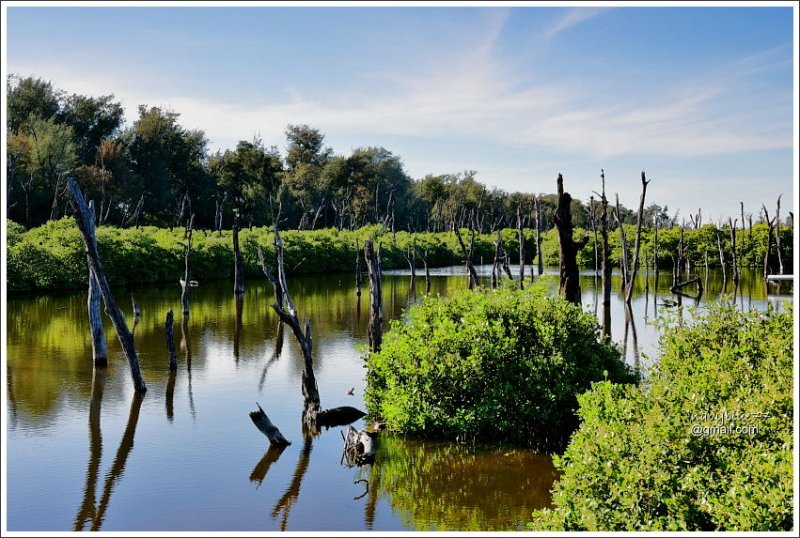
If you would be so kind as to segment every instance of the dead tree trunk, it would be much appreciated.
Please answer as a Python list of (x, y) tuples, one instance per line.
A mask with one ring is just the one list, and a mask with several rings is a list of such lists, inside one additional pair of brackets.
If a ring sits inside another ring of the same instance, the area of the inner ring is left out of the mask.
[(471, 237), (469, 251), (466, 247), (459, 230), (460, 225), (453, 220), (453, 228), (457, 238), (464, 257), (465, 264), (468, 271), (468, 288), (472, 289), (479, 284), (477, 273), (472, 262), (472, 257), (474, 244), (475, 230), (474, 220), (470, 212), (470, 227)]
[(347, 406), (321, 411), (320, 397), (313, 369), (311, 323), (310, 317), (306, 319), (305, 328), (301, 327), (298, 316), (290, 295), (284, 267), (283, 245), (277, 226), (274, 229), (277, 264), (277, 276), (273, 275), (265, 263), (262, 251), (258, 248), (258, 254), (264, 273), (273, 284), (276, 295), (281, 291), (282, 299), (272, 305), (281, 320), (290, 326), (303, 354), (304, 362), (302, 377), (302, 393), (304, 398), (303, 425), (313, 431), (318, 431), (320, 427), (348, 424), (366, 415), (361, 411)]
[(594, 196), (590, 196), (590, 222), (591, 228), (594, 238), (594, 242), (593, 246), (595, 263), (595, 278), (599, 275), (600, 268), (599, 261), (598, 237), (596, 223), (596, 216)]
[(772, 239), (773, 229), (775, 225), (776, 219), (770, 219), (766, 208), (762, 203), (762, 208), (765, 220), (768, 226), (767, 241), (763, 265), (763, 273), (765, 278), (771, 274), (770, 257), (772, 245)]
[(185, 271), (184, 278), (180, 282), (182, 289), (181, 299), (183, 310), (183, 317), (189, 317), (189, 290), (191, 279), (191, 260), (192, 238), (194, 214), (192, 214), (189, 218), (187, 227), (185, 233), (186, 242), (185, 255)]
[(577, 253), (588, 242), (589, 236), (585, 235), (579, 242), (573, 239), (573, 229), (570, 206), (572, 199), (570, 194), (565, 192), (563, 186), (563, 178), (560, 173), (557, 178), (558, 202), (554, 219), (558, 232), (560, 251), (559, 259), (560, 265), (560, 293), (566, 300), (577, 304), (581, 303), (581, 292), (579, 278), (579, 271), (577, 263)]
[(415, 284), (416, 274), (416, 247), (415, 242), (412, 247), (405, 252), (404, 251), (404, 256), (410, 268), (411, 274), (411, 278), (410, 287), (414, 288)]
[(537, 266), (539, 275), (543, 275), (543, 255), (542, 250), (541, 227), (541, 213), (539, 199), (538, 197), (534, 196), (535, 211), (536, 219), (536, 228)]
[(227, 198), (227, 192), (225, 192), (221, 201), (215, 201), (215, 212), (214, 229), (221, 235), (223, 216), (223, 207), (225, 202)]
[(621, 246), (621, 259), (620, 268), (622, 275), (622, 287), (624, 290), (629, 280), (629, 270), (628, 263), (629, 259), (628, 252), (627, 238), (625, 230), (621, 220), (620, 208), (618, 194), (616, 194), (616, 209), (614, 214), (615, 220), (618, 226), (619, 230)]
[(780, 235), (781, 231), (781, 224), (780, 215), (781, 201), (782, 193), (777, 199), (777, 204), (775, 218), (775, 239), (778, 262), (779, 270), (779, 274), (781, 275), (785, 274), (784, 270), (783, 255), (781, 249), (781, 239)]
[(422, 251), (420, 256), (423, 261), (425, 271), (425, 275), (426, 287), (425, 293), (428, 294), (430, 293), (431, 283), (430, 273), (428, 263), (428, 249)]
[(383, 320), (380, 258), (379, 250), (374, 250), (372, 240), (368, 239), (365, 243), (364, 248), (364, 255), (368, 270), (370, 289), (370, 314), (368, 326), (368, 332), (370, 351), (375, 352), (380, 351), (382, 339), (382, 324)]
[(656, 216), (654, 219), (654, 234), (653, 257), (653, 270), (657, 273), (659, 269), (658, 264), (658, 233), (660, 225), (660, 219)]
[[(87, 252), (87, 262), (89, 265), (89, 281), (87, 305), (88, 310), (89, 322), (92, 335), (93, 360), (95, 366), (102, 367), (107, 366), (108, 352), (104, 332), (100, 307), (101, 297), (98, 283), (94, 272), (89, 261)], [(90, 235), (95, 238), (95, 217), (93, 200), (88, 203), (88, 216), (87, 223), (90, 227)]]
[(611, 304), (611, 266), (608, 235), (608, 202), (605, 190), (605, 181), (604, 170), (601, 169), (601, 180), (602, 184), (601, 201), (602, 210), (600, 223), (601, 227), (601, 236), (602, 244), (601, 255), (603, 299), (603, 334), (609, 338), (611, 334), (611, 316), (610, 312)]
[(122, 311), (117, 307), (102, 269), (94, 233), (94, 216), (90, 211), (77, 184), (72, 178), (67, 178), (68, 185), (75, 203), (74, 217), (83, 237), (89, 266), (94, 273), (107, 312), (111, 319), (121, 345), (124, 350), (129, 362), (135, 390), (140, 393), (146, 392), (146, 386), (142, 378), (133, 338), (128, 328)]
[[(718, 226), (716, 230), (716, 234), (718, 250), (721, 270), (723, 275), (723, 280), (727, 280), (727, 277), (725, 263), (724, 254), (721, 237), (721, 233)], [(673, 281), (673, 286), (675, 283)]]
[(168, 363), (170, 372), (174, 372), (177, 368), (176, 353), (173, 335), (173, 325), (174, 319), (173, 310), (169, 308), (165, 322), (165, 336), (168, 353)]
[(639, 255), (641, 231), (643, 218), (646, 190), (649, 180), (646, 180), (645, 172), (643, 170), (641, 174), (642, 188), (638, 212), (636, 234), (634, 246), (634, 252), (632, 261), (633, 267), (632, 271), (626, 284), (625, 299), (626, 303), (630, 304), (635, 279), (637, 274), (639, 262)]
[(731, 245), (731, 249), (732, 277), (734, 282), (738, 282), (740, 277), (739, 272), (737, 256), (736, 241), (736, 226), (737, 222), (729, 218), (730, 237)]
[(356, 252), (355, 261), (356, 262), (355, 271), (356, 293), (357, 297), (361, 297), (361, 289), (362, 277), (360, 263), (360, 258), (361, 252), (357, 239), (355, 245), (355, 254)]
[(500, 253), (502, 246), (502, 234), (498, 232), (498, 239), (494, 242), (495, 248), (493, 260), (492, 270), (491, 285), (492, 289), (496, 289), (499, 285), (500, 279), (501, 278), (500, 271), (501, 271), (500, 266)]
[(525, 247), (524, 228), (524, 223), (521, 211), (521, 206), (517, 206), (517, 228), (518, 238), (519, 260), (519, 283), (520, 289), (524, 289), (525, 265)]
[(239, 243), (239, 236), (240, 226), (238, 214), (234, 219), (232, 232), (233, 238), (234, 264), (234, 293), (239, 295), (244, 293), (244, 271), (242, 258)]
[(144, 195), (142, 195), (139, 200), (137, 204), (133, 213), (130, 218), (123, 222), (122, 228), (126, 228), (130, 226), (132, 222), (137, 229), (139, 224), (139, 219), (143, 208), (144, 200)]

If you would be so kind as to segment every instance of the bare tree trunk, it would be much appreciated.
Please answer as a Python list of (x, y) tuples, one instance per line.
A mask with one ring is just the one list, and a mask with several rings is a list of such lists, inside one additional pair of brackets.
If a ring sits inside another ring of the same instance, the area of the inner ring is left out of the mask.
[(764, 213), (765, 220), (768, 225), (767, 242), (763, 265), (763, 273), (765, 278), (771, 274), (770, 258), (772, 243), (773, 228), (777, 219), (770, 219), (766, 208), (762, 203), (762, 209)]
[(543, 274), (543, 255), (542, 250), (541, 227), (541, 213), (539, 199), (538, 197), (534, 197), (535, 210), (536, 216), (536, 237), (538, 272), (539, 276)]
[(601, 176), (602, 186), (601, 201), (602, 209), (600, 225), (601, 225), (601, 232), (602, 248), (601, 253), (603, 300), (603, 334), (609, 338), (611, 335), (611, 317), (610, 313), (611, 303), (611, 267), (608, 234), (608, 202), (605, 190), (605, 181), (604, 170), (601, 169)]
[(717, 227), (716, 234), (718, 249), (721, 270), (722, 270), (724, 280), (727, 280), (727, 277), (725, 264), (724, 253), (722, 245), (721, 234), (719, 227)]
[(141, 374), (137, 355), (132, 335), (128, 329), (123, 313), (115, 303), (101, 265), (94, 230), (94, 215), (90, 211), (77, 184), (71, 177), (67, 181), (75, 203), (75, 220), (82, 234), (86, 250), (88, 263), (95, 276), (107, 312), (111, 319), (121, 345), (124, 350), (129, 362), (135, 390), (140, 393), (144, 393), (147, 389)]
[(183, 309), (183, 316), (188, 317), (190, 312), (189, 307), (189, 290), (191, 279), (191, 258), (192, 240), (194, 213), (189, 218), (188, 224), (185, 233), (186, 242), (185, 257), (185, 270), (184, 279), (180, 281), (182, 288), (181, 300)]
[[(104, 332), (100, 307), (101, 297), (98, 283), (96, 277), (89, 261), (87, 252), (87, 264), (89, 264), (89, 281), (87, 305), (88, 309), (89, 321), (92, 337), (93, 358), (95, 366), (104, 367), (107, 365), (108, 352)], [(94, 205), (92, 200), (88, 205), (89, 216), (88, 221), (90, 225), (90, 236), (95, 237), (94, 216)]]
[(234, 264), (234, 292), (236, 295), (240, 295), (244, 293), (244, 271), (242, 258), (239, 243), (239, 236), (240, 226), (238, 214), (234, 219), (232, 232), (233, 238)]
[(421, 253), (421, 255), (423, 262), (425, 271), (426, 289), (425, 293), (428, 294), (430, 293), (431, 284), (430, 273), (428, 263), (428, 253), (427, 249)]
[(731, 246), (732, 273), (732, 277), (734, 282), (738, 282), (740, 277), (739, 272), (737, 259), (736, 240), (736, 221), (732, 221), (729, 216), (729, 222)]
[(361, 253), (358, 240), (356, 238), (355, 243), (355, 276), (356, 296), (359, 297), (361, 296), (361, 287), (362, 279), (360, 263), (360, 257)]
[(641, 175), (642, 187), (642, 192), (640, 197), (640, 201), (638, 213), (636, 234), (634, 248), (633, 261), (632, 259), (633, 267), (632, 272), (626, 285), (625, 300), (627, 304), (630, 304), (635, 279), (637, 274), (639, 262), (639, 258), (640, 240), (646, 194), (646, 190), (649, 180), (646, 180), (645, 172), (643, 170)]
[(249, 416), (258, 429), (267, 437), (271, 445), (279, 448), (287, 446), (292, 443), (286, 439), (280, 431), (271, 421), (259, 404), (257, 402), (258, 411), (250, 412)]
[(781, 227), (780, 210), (782, 193), (777, 200), (777, 204), (775, 218), (775, 239), (779, 268), (779, 274), (781, 275), (785, 274), (784, 269), (783, 256), (781, 248), (781, 242), (780, 231)]
[(563, 178), (560, 173), (557, 178), (558, 200), (554, 221), (558, 231), (560, 250), (560, 293), (566, 300), (577, 304), (581, 303), (581, 292), (579, 278), (579, 271), (577, 263), (577, 253), (588, 241), (588, 234), (579, 241), (573, 241), (573, 229), (570, 206), (572, 199), (569, 193), (565, 192), (563, 186)]
[(460, 228), (459, 223), (453, 222), (453, 228), (462, 251), (468, 272), (468, 288), (473, 289), (476, 285), (479, 286), (479, 282), (477, 273), (472, 263), (472, 258), (475, 232), (474, 225), (474, 221), (470, 213), (470, 220), (471, 242), (469, 250), (466, 248), (459, 229)]
[(368, 239), (365, 243), (364, 248), (364, 255), (368, 270), (370, 286), (370, 314), (368, 328), (368, 332), (370, 351), (375, 352), (380, 351), (382, 340), (382, 325), (383, 321), (382, 302), (381, 276), (380, 257), (379, 250), (374, 250), (372, 240)]
[(523, 228), (524, 224), (521, 212), (521, 207), (517, 206), (517, 224), (519, 256), (519, 283), (520, 289), (524, 289), (525, 265), (525, 245), (524, 230)]
[(621, 260), (620, 267), (622, 275), (622, 288), (625, 289), (629, 280), (628, 259), (629, 261), (628, 249), (626, 233), (623, 225), (621, 219), (620, 207), (619, 203), (618, 194), (616, 195), (616, 210), (614, 215), (619, 229), (621, 245)]
[(165, 322), (165, 336), (168, 353), (168, 363), (170, 372), (177, 370), (176, 353), (173, 335), (173, 327), (174, 319), (173, 310), (169, 308)]
[(596, 225), (596, 219), (594, 198), (592, 195), (590, 198), (590, 222), (591, 228), (594, 238), (594, 242), (593, 246), (595, 262), (595, 278), (599, 275), (600, 268), (599, 263), (598, 238), (597, 230)]

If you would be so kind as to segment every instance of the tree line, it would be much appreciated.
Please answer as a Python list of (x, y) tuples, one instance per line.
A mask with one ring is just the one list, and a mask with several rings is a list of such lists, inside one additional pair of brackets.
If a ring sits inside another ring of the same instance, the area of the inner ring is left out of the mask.
[[(160, 107), (141, 105), (132, 124), (125, 124), (122, 105), (111, 94), (96, 97), (67, 93), (41, 78), (10, 75), (7, 82), (8, 176), (6, 199), (9, 218), (30, 228), (69, 213), (66, 177), (74, 177), (88, 197), (97, 201), (97, 223), (125, 227), (134, 223), (167, 227), (183, 224), (190, 213), (195, 215), (195, 228), (229, 227), (236, 215), (247, 227), (271, 224), (280, 206), (281, 228), (302, 230), (324, 228), (353, 229), (382, 222), (393, 230), (442, 232), (470, 220), (480, 234), (514, 226), (519, 212), (531, 223), (537, 203), (543, 229), (551, 229), (557, 203), (556, 194), (511, 193), (481, 184), (472, 170), (413, 179), (404, 170), (401, 158), (384, 147), (360, 147), (348, 155), (337, 155), (325, 143), (325, 135), (309, 125), (287, 125), (285, 152), (257, 137), (240, 141), (234, 149), (210, 153), (206, 133), (181, 126), (178, 113)], [(592, 202), (572, 201), (572, 216), (576, 227), (588, 229), (593, 215)], [(671, 226), (668, 208), (652, 203), (646, 210), (645, 221)], [(630, 209), (621, 207), (622, 223), (635, 223), (636, 216)]]

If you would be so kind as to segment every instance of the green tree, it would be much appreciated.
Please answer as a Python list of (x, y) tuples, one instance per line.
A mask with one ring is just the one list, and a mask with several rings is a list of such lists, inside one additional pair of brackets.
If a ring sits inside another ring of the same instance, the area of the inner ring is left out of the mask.
[(18, 132), (23, 125), (28, 122), (30, 115), (46, 119), (54, 116), (60, 111), (63, 92), (54, 88), (51, 82), (33, 76), (23, 78), (13, 74), (8, 76), (7, 83), (7, 124), (9, 132)]

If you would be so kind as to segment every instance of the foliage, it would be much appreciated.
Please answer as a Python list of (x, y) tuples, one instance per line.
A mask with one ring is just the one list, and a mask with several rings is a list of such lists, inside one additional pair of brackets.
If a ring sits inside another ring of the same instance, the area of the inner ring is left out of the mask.
[[(564, 454), (556, 459), (556, 465), (563, 473), (553, 495), (556, 508), (534, 512), (532, 529), (623, 531), (659, 530), (784, 531), (792, 529), (792, 411), (793, 324), (791, 312), (740, 312), (732, 305), (718, 305), (702, 318), (667, 328), (661, 338), (661, 357), (647, 383), (640, 387), (601, 382), (579, 398), (581, 425)], [(718, 433), (713, 430), (696, 431), (705, 426), (756, 428), (742, 433)]]
[(577, 395), (605, 376), (617, 382), (634, 382), (636, 377), (621, 360), (619, 349), (601, 337), (598, 325), (592, 316), (560, 298), (547, 295), (540, 285), (529, 290), (465, 291), (445, 297), (427, 297), (407, 311), (403, 320), (395, 320), (385, 337), (381, 351), (367, 355), (368, 385), (365, 400), (370, 412), (385, 420), (390, 429), (418, 435), (451, 438), (506, 439), (550, 450), (562, 447), (566, 438), (577, 425)]

